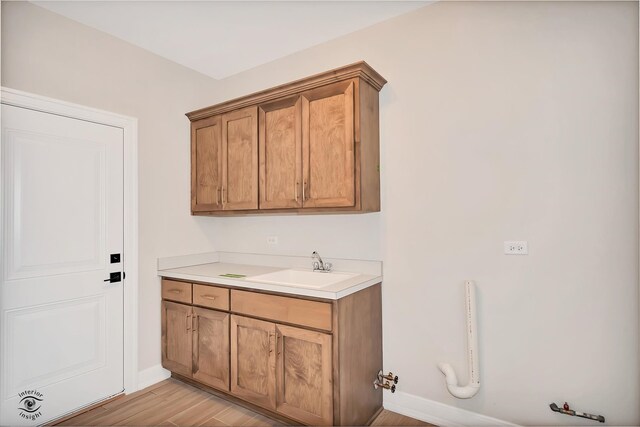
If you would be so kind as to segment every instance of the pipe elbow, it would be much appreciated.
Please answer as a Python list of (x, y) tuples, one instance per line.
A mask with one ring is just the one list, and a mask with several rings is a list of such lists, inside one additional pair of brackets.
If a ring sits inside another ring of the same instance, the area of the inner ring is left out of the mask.
[(458, 380), (455, 371), (451, 365), (447, 363), (439, 363), (438, 367), (445, 376), (446, 383), (448, 391), (455, 397), (463, 399), (471, 398), (477, 394), (480, 388), (480, 382), (473, 382), (465, 386), (458, 386)]
[(479, 383), (475, 384), (470, 384), (466, 386), (462, 387), (447, 384), (447, 387), (450, 393), (455, 397), (462, 399), (467, 399), (472, 397), (476, 395), (480, 388), (480, 384)]
[(445, 378), (447, 385), (457, 386), (458, 382), (456, 373), (451, 365), (447, 363), (442, 362), (437, 365), (440, 370), (445, 376)]

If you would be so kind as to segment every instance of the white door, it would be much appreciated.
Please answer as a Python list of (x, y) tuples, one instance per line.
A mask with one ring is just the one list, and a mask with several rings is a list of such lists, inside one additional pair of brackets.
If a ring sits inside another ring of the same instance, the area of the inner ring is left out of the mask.
[[(0, 297), (0, 425), (38, 425), (123, 391), (123, 281), (109, 283), (110, 272), (122, 272), (123, 242), (123, 129), (12, 106), (2, 105), (1, 193), (2, 197), (2, 263)], [(112, 262), (110, 254), (120, 254), (120, 262)]]

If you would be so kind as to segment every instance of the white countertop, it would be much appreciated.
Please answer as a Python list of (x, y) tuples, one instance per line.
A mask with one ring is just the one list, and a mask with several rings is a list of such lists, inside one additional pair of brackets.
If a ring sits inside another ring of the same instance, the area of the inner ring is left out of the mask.
[[(310, 257), (292, 257), (221, 252), (168, 258), (158, 259), (158, 275), (164, 277), (204, 283), (216, 284), (288, 294), (336, 300), (381, 282), (382, 278), (382, 269), (381, 262), (373, 261), (330, 259), (326, 259), (337, 267), (335, 273), (350, 273), (356, 275), (339, 282), (319, 288), (315, 288), (250, 281), (251, 277), (286, 269), (306, 270), (311, 271), (311, 269), (302, 267), (304, 261), (310, 268), (311, 261)], [(234, 274), (246, 276), (242, 278), (233, 278), (220, 276), (226, 274)]]

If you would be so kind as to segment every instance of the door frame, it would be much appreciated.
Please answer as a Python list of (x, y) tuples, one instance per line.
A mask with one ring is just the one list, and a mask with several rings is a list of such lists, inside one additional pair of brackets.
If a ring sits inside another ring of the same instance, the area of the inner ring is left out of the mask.
[[(5, 87), (0, 87), (0, 103), (57, 115), (120, 128), (123, 130), (123, 165), (124, 231), (124, 245), (123, 270), (127, 274), (124, 289), (124, 366), (124, 394), (135, 392), (138, 388), (138, 197), (138, 120), (135, 118), (71, 103)], [(0, 283), (4, 282), (4, 267), (0, 261)], [(2, 185), (2, 160), (0, 156), (0, 189)], [(4, 224), (3, 213), (0, 208), (0, 224)], [(2, 230), (0, 226), (0, 242), (3, 241)]]

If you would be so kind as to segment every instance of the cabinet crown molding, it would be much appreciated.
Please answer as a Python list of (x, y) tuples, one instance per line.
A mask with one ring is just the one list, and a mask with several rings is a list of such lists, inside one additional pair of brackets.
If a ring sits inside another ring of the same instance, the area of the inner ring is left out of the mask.
[(193, 111), (186, 114), (190, 121), (198, 120), (252, 105), (259, 104), (281, 98), (328, 84), (352, 78), (359, 78), (367, 82), (378, 91), (388, 82), (368, 64), (364, 61), (360, 61), (355, 63), (311, 76), (241, 97), (218, 104)]

